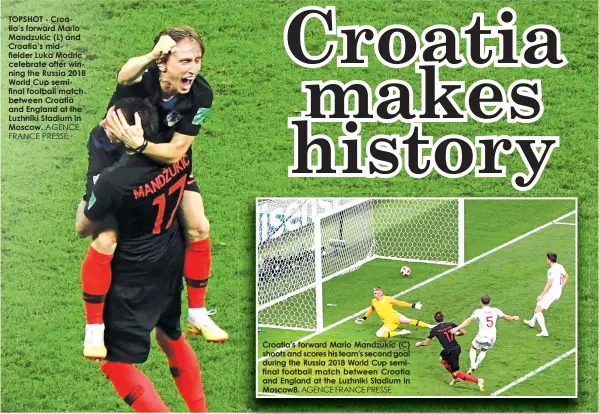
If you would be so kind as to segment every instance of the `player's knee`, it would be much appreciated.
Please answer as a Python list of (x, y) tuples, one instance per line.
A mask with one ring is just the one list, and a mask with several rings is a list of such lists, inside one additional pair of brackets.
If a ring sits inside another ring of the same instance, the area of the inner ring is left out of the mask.
[(205, 239), (209, 236), (210, 224), (208, 220), (205, 215), (201, 215), (198, 219), (192, 222), (189, 222), (189, 228), (186, 229), (187, 238), (188, 242), (194, 242)]
[(388, 335), (389, 331), (387, 329), (381, 328), (376, 332), (376, 336), (379, 338), (386, 338), (390, 335)]
[(112, 230), (106, 230), (100, 233), (99, 233), (92, 243), (92, 247), (100, 253), (108, 255), (113, 254), (116, 249), (117, 245), (117, 235), (116, 231)]

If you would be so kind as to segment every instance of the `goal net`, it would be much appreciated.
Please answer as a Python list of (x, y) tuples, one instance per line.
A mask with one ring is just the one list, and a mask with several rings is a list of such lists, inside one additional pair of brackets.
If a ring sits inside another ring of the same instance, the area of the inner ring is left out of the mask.
[(371, 260), (378, 259), (456, 265), (463, 263), (463, 199), (368, 199), (333, 198), (329, 199), (257, 199), (257, 315), (259, 326), (312, 331), (323, 330), (322, 284), (326, 281), (353, 271)]

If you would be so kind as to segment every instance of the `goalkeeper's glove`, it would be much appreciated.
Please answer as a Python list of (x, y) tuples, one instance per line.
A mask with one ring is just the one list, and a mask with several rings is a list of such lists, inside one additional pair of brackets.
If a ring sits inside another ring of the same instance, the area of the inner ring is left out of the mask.
[(361, 324), (368, 318), (365, 316), (361, 317), (363, 318), (359, 318), (355, 320), (356, 325), (357, 324)]
[(417, 302), (413, 304), (412, 303), (412, 307), (419, 310), (422, 309), (422, 304), (421, 302)]

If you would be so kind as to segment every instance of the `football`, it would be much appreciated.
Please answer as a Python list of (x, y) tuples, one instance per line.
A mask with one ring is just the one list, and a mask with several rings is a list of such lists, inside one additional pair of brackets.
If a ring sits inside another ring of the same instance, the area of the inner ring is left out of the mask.
[(409, 276), (411, 272), (411, 269), (407, 266), (403, 266), (400, 271), (401, 274), (405, 277)]

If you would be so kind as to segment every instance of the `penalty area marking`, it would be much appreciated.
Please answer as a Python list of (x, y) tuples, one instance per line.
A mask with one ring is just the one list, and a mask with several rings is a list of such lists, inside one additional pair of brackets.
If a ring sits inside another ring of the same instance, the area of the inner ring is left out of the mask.
[[(558, 222), (576, 213), (576, 209), (551, 221), (517, 237), (501, 245), (494, 248), (459, 265), (423, 281), (393, 296), (395, 298), (403, 295), (430, 283), (442, 277), (466, 266), (521, 240)], [(362, 315), (370, 308), (368, 307), (326, 327), (321, 331), (312, 333), (293, 342), (291, 346), (310, 339), (336, 327), (358, 316)], [(261, 357), (256, 361), (259, 363), (279, 353), (284, 352), (292, 346), (276, 349), (268, 356)]]
[(574, 348), (569, 351), (556, 358), (540, 367), (532, 371), (500, 389), (491, 394), (491, 396), (497, 396), (503, 393), (513, 387), (525, 381), (535, 375), (541, 372), (572, 354), (576, 352), (576, 348)]

